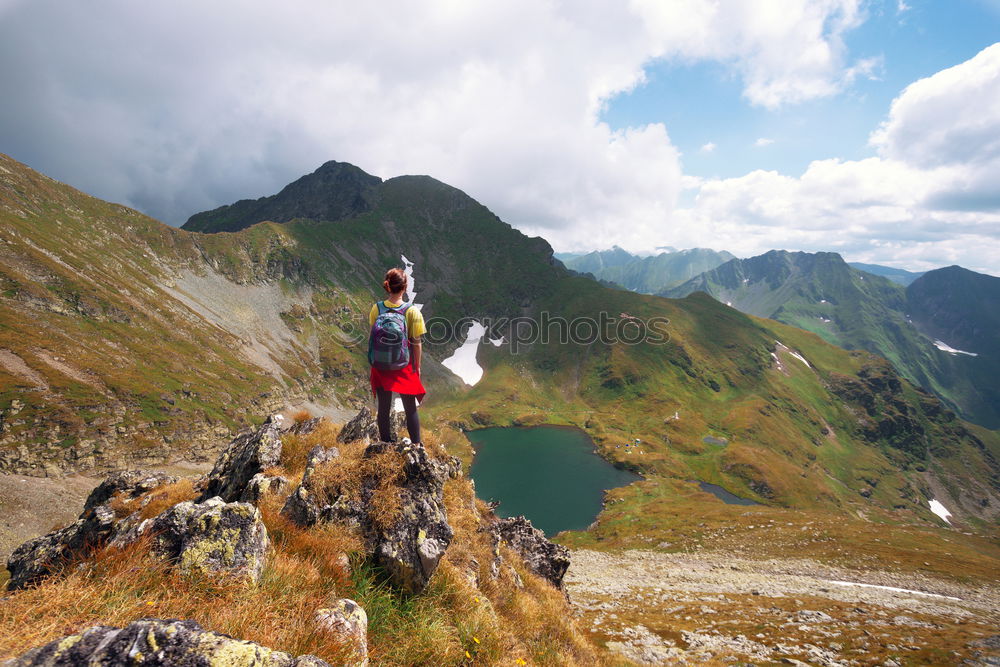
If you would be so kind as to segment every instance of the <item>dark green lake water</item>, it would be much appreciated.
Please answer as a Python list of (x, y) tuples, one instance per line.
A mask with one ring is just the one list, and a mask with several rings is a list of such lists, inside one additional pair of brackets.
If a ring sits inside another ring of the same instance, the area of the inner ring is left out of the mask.
[(475, 481), (477, 496), (486, 501), (499, 501), (498, 515), (504, 517), (523, 515), (549, 536), (564, 530), (584, 530), (593, 522), (602, 508), (603, 491), (626, 485), (642, 478), (636, 474), (616, 468), (593, 452), (594, 446), (588, 435), (580, 429), (552, 426), (531, 427), (494, 427), (465, 432), (476, 452), (470, 474)]

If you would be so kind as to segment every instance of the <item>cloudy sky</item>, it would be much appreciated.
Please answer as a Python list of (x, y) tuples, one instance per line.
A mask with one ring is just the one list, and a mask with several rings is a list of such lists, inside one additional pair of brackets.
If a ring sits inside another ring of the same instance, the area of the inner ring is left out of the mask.
[(365, 3), (319, 0), (138, 3), (131, 0), (0, 0), (0, 151), (96, 196), (128, 204), (170, 224), (181, 224), (193, 213), (242, 198), (265, 196), (330, 159), (349, 161), (380, 177), (426, 173), (466, 191), (517, 228), (546, 237), (557, 250), (595, 249), (617, 244), (637, 252), (663, 245), (725, 249), (745, 257), (774, 248), (840, 251), (846, 258), (920, 270), (954, 263), (1000, 275), (1000, 42), (1000, 0), (622, 0), (390, 1)]

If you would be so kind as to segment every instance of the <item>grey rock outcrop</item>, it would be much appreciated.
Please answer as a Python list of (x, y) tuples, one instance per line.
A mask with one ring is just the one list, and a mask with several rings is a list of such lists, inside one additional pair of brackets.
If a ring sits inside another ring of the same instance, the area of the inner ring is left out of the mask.
[(337, 437), (337, 442), (343, 443), (347, 443), (365, 439), (369, 442), (374, 441), (378, 439), (378, 431), (374, 415), (369, 408), (366, 406), (361, 408), (357, 414), (343, 427)]
[(236, 501), (242, 497), (251, 479), (266, 468), (279, 465), (282, 451), (281, 431), (283, 418), (276, 415), (268, 418), (258, 429), (240, 434), (221, 452), (208, 478), (199, 500), (202, 501), (217, 496), (228, 502)]
[(7, 566), (11, 576), (8, 586), (8, 590), (17, 590), (37, 582), (61, 568), (69, 561), (85, 557), (122, 532), (133, 527), (138, 518), (119, 519), (111, 506), (111, 502), (116, 496), (132, 500), (165, 484), (176, 482), (177, 478), (157, 473), (134, 470), (114, 473), (92, 491), (86, 500), (84, 510), (73, 524), (28, 541), (19, 546), (8, 559)]
[(37, 582), (58, 570), (73, 559), (84, 557), (112, 537), (116, 523), (115, 513), (107, 505), (101, 505), (84, 513), (80, 519), (68, 526), (28, 541), (19, 546), (8, 559), (7, 568), (10, 574), (8, 590), (22, 589)]
[[(376, 417), (368, 407), (364, 406), (359, 411), (341, 430), (337, 437), (337, 442), (346, 443), (362, 440), (367, 444), (377, 442), (379, 438)], [(389, 427), (389, 440), (395, 442), (401, 433), (405, 432), (405, 416), (402, 411), (392, 410), (390, 414)]]
[(393, 448), (405, 456), (404, 473), (400, 491), (401, 510), (397, 519), (387, 530), (379, 531), (368, 521), (361, 523), (368, 528), (367, 541), (374, 545), (375, 560), (384, 568), (395, 583), (407, 592), (418, 593), (424, 590), (454, 536), (448, 521), (443, 500), (443, 485), (448, 478), (457, 473), (457, 461), (440, 462), (430, 457), (422, 445), (406, 445), (380, 442), (369, 446), (365, 453), (366, 458)]
[(460, 464), (454, 457), (442, 462), (431, 457), (422, 445), (376, 442), (366, 448), (364, 458), (370, 458), (393, 450), (403, 455), (402, 471), (398, 481), (400, 508), (397, 518), (387, 529), (378, 527), (370, 514), (370, 501), (381, 480), (372, 474), (362, 479), (360, 498), (352, 498), (338, 489), (321, 489), (314, 483), (313, 472), (316, 466), (335, 457), (316, 449), (311, 454), (302, 483), (292, 492), (282, 511), (294, 521), (305, 526), (332, 521), (360, 527), (368, 549), (377, 563), (385, 569), (394, 583), (407, 592), (416, 593), (424, 590), (453, 537), (443, 502), (443, 486), (446, 479), (460, 474)]
[(368, 621), (366, 611), (352, 599), (338, 599), (333, 602), (330, 607), (317, 610), (316, 615), (317, 626), (322, 632), (330, 634), (336, 638), (340, 644), (351, 647), (354, 659), (348, 664), (358, 667), (364, 667), (368, 666), (367, 629)]
[(139, 470), (126, 470), (112, 473), (91, 492), (85, 502), (84, 513), (94, 507), (108, 503), (115, 495), (124, 496), (128, 499), (134, 499), (161, 486), (177, 482), (179, 478), (162, 473)]
[(3, 663), (2, 667), (60, 667), (74, 665), (100, 665), (104, 667), (209, 667), (215, 665), (238, 665), (242, 667), (329, 667), (328, 663), (314, 656), (302, 656), (295, 658), (286, 653), (272, 650), (255, 643), (204, 630), (193, 620), (177, 620), (140, 619), (121, 629), (108, 626), (94, 626), (80, 633), (56, 640)]
[(492, 526), (492, 530), (498, 539), (506, 543), (524, 559), (525, 563), (532, 572), (548, 580), (557, 588), (561, 589), (563, 578), (570, 564), (569, 550), (546, 539), (542, 531), (533, 527), (530, 521), (522, 516), (500, 519)]
[(150, 522), (148, 530), (155, 536), (155, 551), (176, 562), (181, 571), (203, 573), (228, 573), (246, 577), (256, 583), (264, 566), (269, 538), (259, 511), (253, 504), (238, 502), (228, 504), (216, 496), (202, 503), (182, 502), (165, 511)]

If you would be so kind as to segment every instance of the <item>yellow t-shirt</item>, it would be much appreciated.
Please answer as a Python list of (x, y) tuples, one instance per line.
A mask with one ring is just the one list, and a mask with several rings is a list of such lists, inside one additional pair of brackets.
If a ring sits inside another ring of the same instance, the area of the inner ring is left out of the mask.
[[(415, 339), (423, 335), (426, 331), (425, 323), (420, 310), (411, 306), (406, 312), (406, 323), (408, 338)], [(378, 303), (372, 305), (369, 317), (369, 326), (373, 327), (378, 314)], [(384, 303), (387, 307), (394, 308), (399, 308), (402, 304), (389, 302), (391, 301), (385, 299)]]

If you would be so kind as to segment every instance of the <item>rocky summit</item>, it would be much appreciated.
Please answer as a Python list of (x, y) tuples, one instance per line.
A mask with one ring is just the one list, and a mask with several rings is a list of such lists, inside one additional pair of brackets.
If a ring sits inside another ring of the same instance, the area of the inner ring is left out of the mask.
[[(132, 550), (146, 553), (181, 578), (201, 582), (198, 586), (239, 582), (251, 589), (265, 585), (261, 577), (273, 559), (283, 558), (289, 530), (317, 541), (333, 527), (344, 535), (356, 535), (361, 552), (354, 562), (331, 546), (321, 550), (341, 575), (356, 567), (377, 569), (379, 581), (374, 583), (404, 598), (424, 593), (457, 535), (445, 507), (444, 487), (449, 481), (465, 483), (456, 458), (432, 456), (423, 445), (369, 441), (371, 412), (361, 411), (350, 427), (361, 439), (352, 439), (317, 419), (289, 423), (274, 417), (236, 436), (221, 452), (210, 473), (196, 480), (136, 470), (113, 473), (88, 495), (78, 521), (21, 545), (8, 560), (9, 589), (27, 594), (44, 588), (47, 581), (93, 571), (101, 561)], [(142, 618), (120, 627), (96, 625), (36, 647), (3, 664), (10, 666), (88, 664), (117, 665), (253, 665), (287, 667), (329, 664), (309, 654), (299, 657), (203, 628), (196, 620)], [(502, 520), (474, 502), (465, 501), (479, 527), (470, 534), (475, 541), (488, 534), (494, 559), (485, 586), (498, 586), (505, 577), (523, 592), (529, 572), (558, 587), (568, 564), (567, 550), (551, 543), (523, 517)], [(369, 660), (368, 615), (360, 602), (332, 594), (317, 604), (309, 619), (312, 635), (348, 664), (364, 666)], [(340, 442), (343, 449), (318, 443), (309, 450), (300, 483), (293, 488), (282, 475), (268, 473), (289, 463), (288, 450), (313, 442)], [(265, 523), (265, 515), (285, 534), (285, 546), (278, 551)]]

